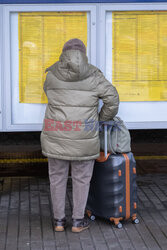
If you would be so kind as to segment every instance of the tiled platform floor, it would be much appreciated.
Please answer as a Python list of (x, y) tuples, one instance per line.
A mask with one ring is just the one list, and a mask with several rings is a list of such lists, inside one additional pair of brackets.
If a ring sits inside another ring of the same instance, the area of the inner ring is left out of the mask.
[(139, 199), (138, 210), (138, 216), (141, 224), (135, 225), (130, 222), (123, 223), (123, 229), (117, 229), (107, 221), (99, 219), (91, 223), (90, 229), (78, 234), (71, 233), (70, 219), (71, 213), (71, 185), (69, 180), (66, 204), (66, 211), (68, 222), (68, 227), (66, 231), (61, 233), (53, 233), (52, 216), (48, 178), (28, 177), (5, 177), (3, 187), (0, 192), (0, 250), (39, 250), (37, 249), (50, 250), (52, 249), (63, 250), (69, 249), (74, 250), (91, 250), (96, 249), (101, 250), (112, 249), (116, 250), (121, 249), (152, 249), (156, 250), (161, 249), (167, 249), (167, 174), (150, 174), (138, 177), (138, 195)]

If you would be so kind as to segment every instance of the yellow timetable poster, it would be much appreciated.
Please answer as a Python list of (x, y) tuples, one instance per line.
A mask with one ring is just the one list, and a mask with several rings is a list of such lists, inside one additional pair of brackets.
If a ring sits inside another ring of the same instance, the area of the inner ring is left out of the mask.
[(132, 11), (133, 12), (113, 12), (112, 17), (113, 46), (112, 73), (112, 80), (119, 92), (121, 101), (167, 101), (167, 11), (140, 11), (136, 12)]
[(87, 12), (33, 12), (31, 13), (19, 13), (19, 81), (19, 99), (20, 103), (46, 103), (47, 99), (43, 90), (43, 86), (45, 78), (45, 69), (50, 66), (58, 60), (65, 42), (72, 38), (79, 38), (87, 45)]

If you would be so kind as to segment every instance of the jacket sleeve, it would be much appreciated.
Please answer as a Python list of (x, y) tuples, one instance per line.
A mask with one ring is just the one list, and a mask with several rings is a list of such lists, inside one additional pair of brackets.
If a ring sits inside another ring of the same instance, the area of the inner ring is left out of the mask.
[(104, 76), (100, 70), (99, 70), (97, 74), (97, 78), (96, 78), (98, 82), (97, 89), (98, 93), (98, 97), (103, 100), (103, 105), (99, 114), (99, 120), (101, 121), (105, 121), (112, 120), (117, 113), (118, 112), (119, 104), (119, 97), (118, 93), (116, 89)]
[(43, 89), (46, 95), (47, 86), (46, 88), (46, 79), (43, 86)]
[(46, 78), (44, 82), (43, 89), (46, 95), (47, 95), (47, 91), (48, 79), (48, 74), (47, 72)]

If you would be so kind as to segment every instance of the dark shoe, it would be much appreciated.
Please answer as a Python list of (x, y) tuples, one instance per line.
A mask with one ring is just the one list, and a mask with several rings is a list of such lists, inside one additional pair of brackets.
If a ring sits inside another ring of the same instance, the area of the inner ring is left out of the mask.
[(58, 232), (60, 232), (64, 231), (64, 230), (66, 226), (66, 219), (64, 218), (62, 219), (54, 219), (55, 227), (54, 225), (54, 230)]
[(78, 233), (84, 230), (89, 228), (90, 221), (86, 220), (88, 219), (82, 218), (84, 219), (73, 219), (72, 232), (74, 232)]

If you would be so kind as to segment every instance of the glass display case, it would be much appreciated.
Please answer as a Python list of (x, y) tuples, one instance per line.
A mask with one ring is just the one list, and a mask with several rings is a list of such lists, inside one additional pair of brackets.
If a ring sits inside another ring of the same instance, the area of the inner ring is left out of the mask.
[(144, 4), (121, 6), (117, 5), (103, 6), (101, 10), (101, 21), (102, 19), (101, 30), (105, 30), (102, 37), (106, 37), (101, 40), (105, 47), (101, 53), (101, 68), (105, 73), (106, 77), (118, 90), (120, 98), (120, 106), (118, 115), (125, 121), (129, 128), (165, 128), (167, 123), (167, 117), (166, 113), (167, 105), (167, 84), (166, 71), (167, 61), (166, 57), (167, 51), (166, 35), (167, 19), (167, 7), (164, 3), (164, 6), (156, 4), (154, 5)]
[[(43, 86), (46, 76), (45, 69), (49, 66), (56, 62), (59, 58), (63, 45), (68, 39), (76, 37), (84, 41), (87, 48), (87, 53), (89, 62), (101, 69), (106, 77), (118, 90), (120, 97), (120, 106), (118, 115), (123, 119), (129, 129), (143, 129), (166, 128), (167, 124), (167, 117), (166, 113), (167, 107), (167, 75), (166, 71), (167, 61), (167, 45), (166, 41), (167, 31), (167, 3), (86, 3), (78, 3), (46, 4), (14, 4), (0, 5), (0, 110), (0, 131), (41, 131), (47, 100), (43, 90)], [(99, 107), (103, 106), (101, 101)]]
[(6, 126), (7, 130), (40, 130), (42, 126), (47, 100), (43, 88), (46, 75), (45, 69), (58, 61), (65, 42), (72, 38), (79, 38), (84, 42), (87, 48), (87, 54), (89, 62), (96, 65), (96, 37), (94, 36), (96, 24), (96, 17), (95, 8), (90, 5), (86, 6), (73, 5), (73, 6), (50, 6), (45, 7), (41, 5), (40, 8), (38, 7), (13, 6), (4, 8), (4, 17), (6, 29), (4, 33), (5, 39), (5, 62), (6, 60), (5, 67), (5, 76), (7, 85), (5, 90), (6, 106)]

